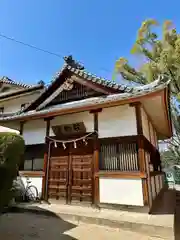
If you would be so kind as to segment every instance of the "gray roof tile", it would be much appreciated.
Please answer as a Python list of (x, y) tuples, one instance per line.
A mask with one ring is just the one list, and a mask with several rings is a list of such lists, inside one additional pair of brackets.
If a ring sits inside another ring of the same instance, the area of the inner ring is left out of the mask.
[(12, 85), (19, 86), (25, 88), (30, 88), (35, 86), (37, 85), (31, 85), (19, 82), (17, 82), (8, 78), (9, 77), (4, 76), (0, 79), (0, 83), (3, 83)]
[(131, 92), (129, 87), (127, 92), (123, 93), (113, 94), (101, 97), (94, 97), (77, 101), (56, 105), (44, 108), (43, 110), (36, 110), (30, 111), (25, 113), (20, 111), (14, 114), (10, 115), (0, 115), (0, 121), (16, 120), (20, 119), (24, 117), (32, 116), (37, 116), (43, 114), (57, 112), (57, 110), (60, 112), (65, 110), (76, 109), (83, 107), (97, 105), (95, 104), (100, 104), (119, 101), (120, 100), (129, 99), (140, 96), (146, 95), (151, 92), (155, 92), (164, 88), (167, 87), (170, 81), (163, 81), (160, 77), (159, 79), (152, 83), (144, 86), (142, 87), (131, 88)]

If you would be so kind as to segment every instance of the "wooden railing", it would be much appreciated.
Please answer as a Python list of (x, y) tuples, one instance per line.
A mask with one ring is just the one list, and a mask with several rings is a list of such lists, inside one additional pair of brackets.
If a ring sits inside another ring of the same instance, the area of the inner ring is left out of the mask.
[(142, 136), (128, 136), (116, 138), (112, 138), (110, 139), (108, 138), (100, 139), (100, 148), (99, 167), (99, 171), (113, 172), (117, 171), (124, 172), (139, 172), (141, 168), (140, 167), (140, 163), (139, 150), (141, 146), (139, 144), (139, 140), (140, 138), (143, 143), (143, 147), (145, 156), (145, 161), (146, 159), (148, 165), (151, 165), (153, 169), (152, 171), (161, 171), (161, 166), (160, 155), (158, 149), (151, 144), (145, 137), (141, 135)]
[(115, 171), (130, 172), (134, 172), (139, 171), (138, 150), (137, 140), (137, 136), (130, 136), (132, 137), (127, 136), (129, 137), (125, 137), (106, 139), (101, 139), (100, 142), (100, 150), (99, 169), (100, 171), (104, 171), (111, 172)]
[(149, 163), (151, 167), (150, 172), (161, 172), (161, 163), (160, 154), (157, 148), (150, 143), (144, 136), (142, 136), (144, 143), (144, 148), (146, 156), (148, 159), (148, 165)]

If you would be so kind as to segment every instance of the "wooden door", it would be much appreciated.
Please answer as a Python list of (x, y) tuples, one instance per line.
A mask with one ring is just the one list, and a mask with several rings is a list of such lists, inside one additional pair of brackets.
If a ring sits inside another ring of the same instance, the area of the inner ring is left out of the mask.
[(68, 203), (75, 202), (84, 202), (93, 203), (93, 144), (89, 140), (87, 146), (82, 142), (77, 142), (77, 148), (74, 148), (74, 144), (69, 144), (65, 150), (62, 148), (56, 148), (52, 147), (51, 154), (49, 171), (48, 186), (48, 197), (52, 199), (60, 200), (64, 200)]
[(71, 152), (71, 173), (70, 175), (71, 179), (70, 200), (73, 201), (86, 202), (93, 203), (93, 151), (93, 147), (92, 142), (89, 141), (87, 145), (83, 145), (85, 144), (83, 142), (79, 142), (79, 144), (76, 149), (73, 148)]
[(53, 145), (51, 148), (51, 153), (49, 169), (48, 186), (48, 198), (51, 199), (62, 200), (67, 201), (68, 193), (68, 176), (69, 170), (68, 172), (69, 166), (69, 156), (68, 149), (66, 150), (63, 149), (58, 147), (59, 148), (55, 148)]

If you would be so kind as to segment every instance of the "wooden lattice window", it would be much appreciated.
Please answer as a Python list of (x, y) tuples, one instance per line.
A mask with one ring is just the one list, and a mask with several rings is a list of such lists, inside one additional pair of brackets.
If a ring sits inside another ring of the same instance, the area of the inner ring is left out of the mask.
[(113, 171), (139, 171), (137, 144), (135, 143), (129, 143), (123, 144), (125, 143), (120, 143), (114, 142), (116, 143), (103, 144), (102, 142), (100, 149), (100, 155), (99, 168), (100, 170)]

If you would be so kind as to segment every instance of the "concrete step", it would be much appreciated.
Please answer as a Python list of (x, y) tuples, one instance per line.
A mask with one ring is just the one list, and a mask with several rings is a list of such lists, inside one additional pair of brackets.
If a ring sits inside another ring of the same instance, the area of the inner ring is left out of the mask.
[(65, 221), (72, 221), (78, 224), (83, 223), (100, 225), (118, 229), (127, 230), (134, 232), (141, 233), (153, 237), (160, 237), (164, 239), (172, 239), (173, 235), (174, 235), (173, 230), (173, 218), (170, 224), (166, 221), (169, 216), (162, 216), (158, 217), (145, 214), (131, 213), (124, 213), (124, 215), (119, 211), (106, 211), (102, 212), (93, 210), (94, 209), (90, 210), (90, 208), (86, 208), (82, 211), (79, 211), (79, 209), (74, 207), (61, 206), (61, 207), (50, 206), (48, 207), (44, 205), (42, 206), (15, 206), (8, 210), (11, 212), (28, 212), (37, 214), (41, 214), (51, 216), (55, 215), (59, 217)]

